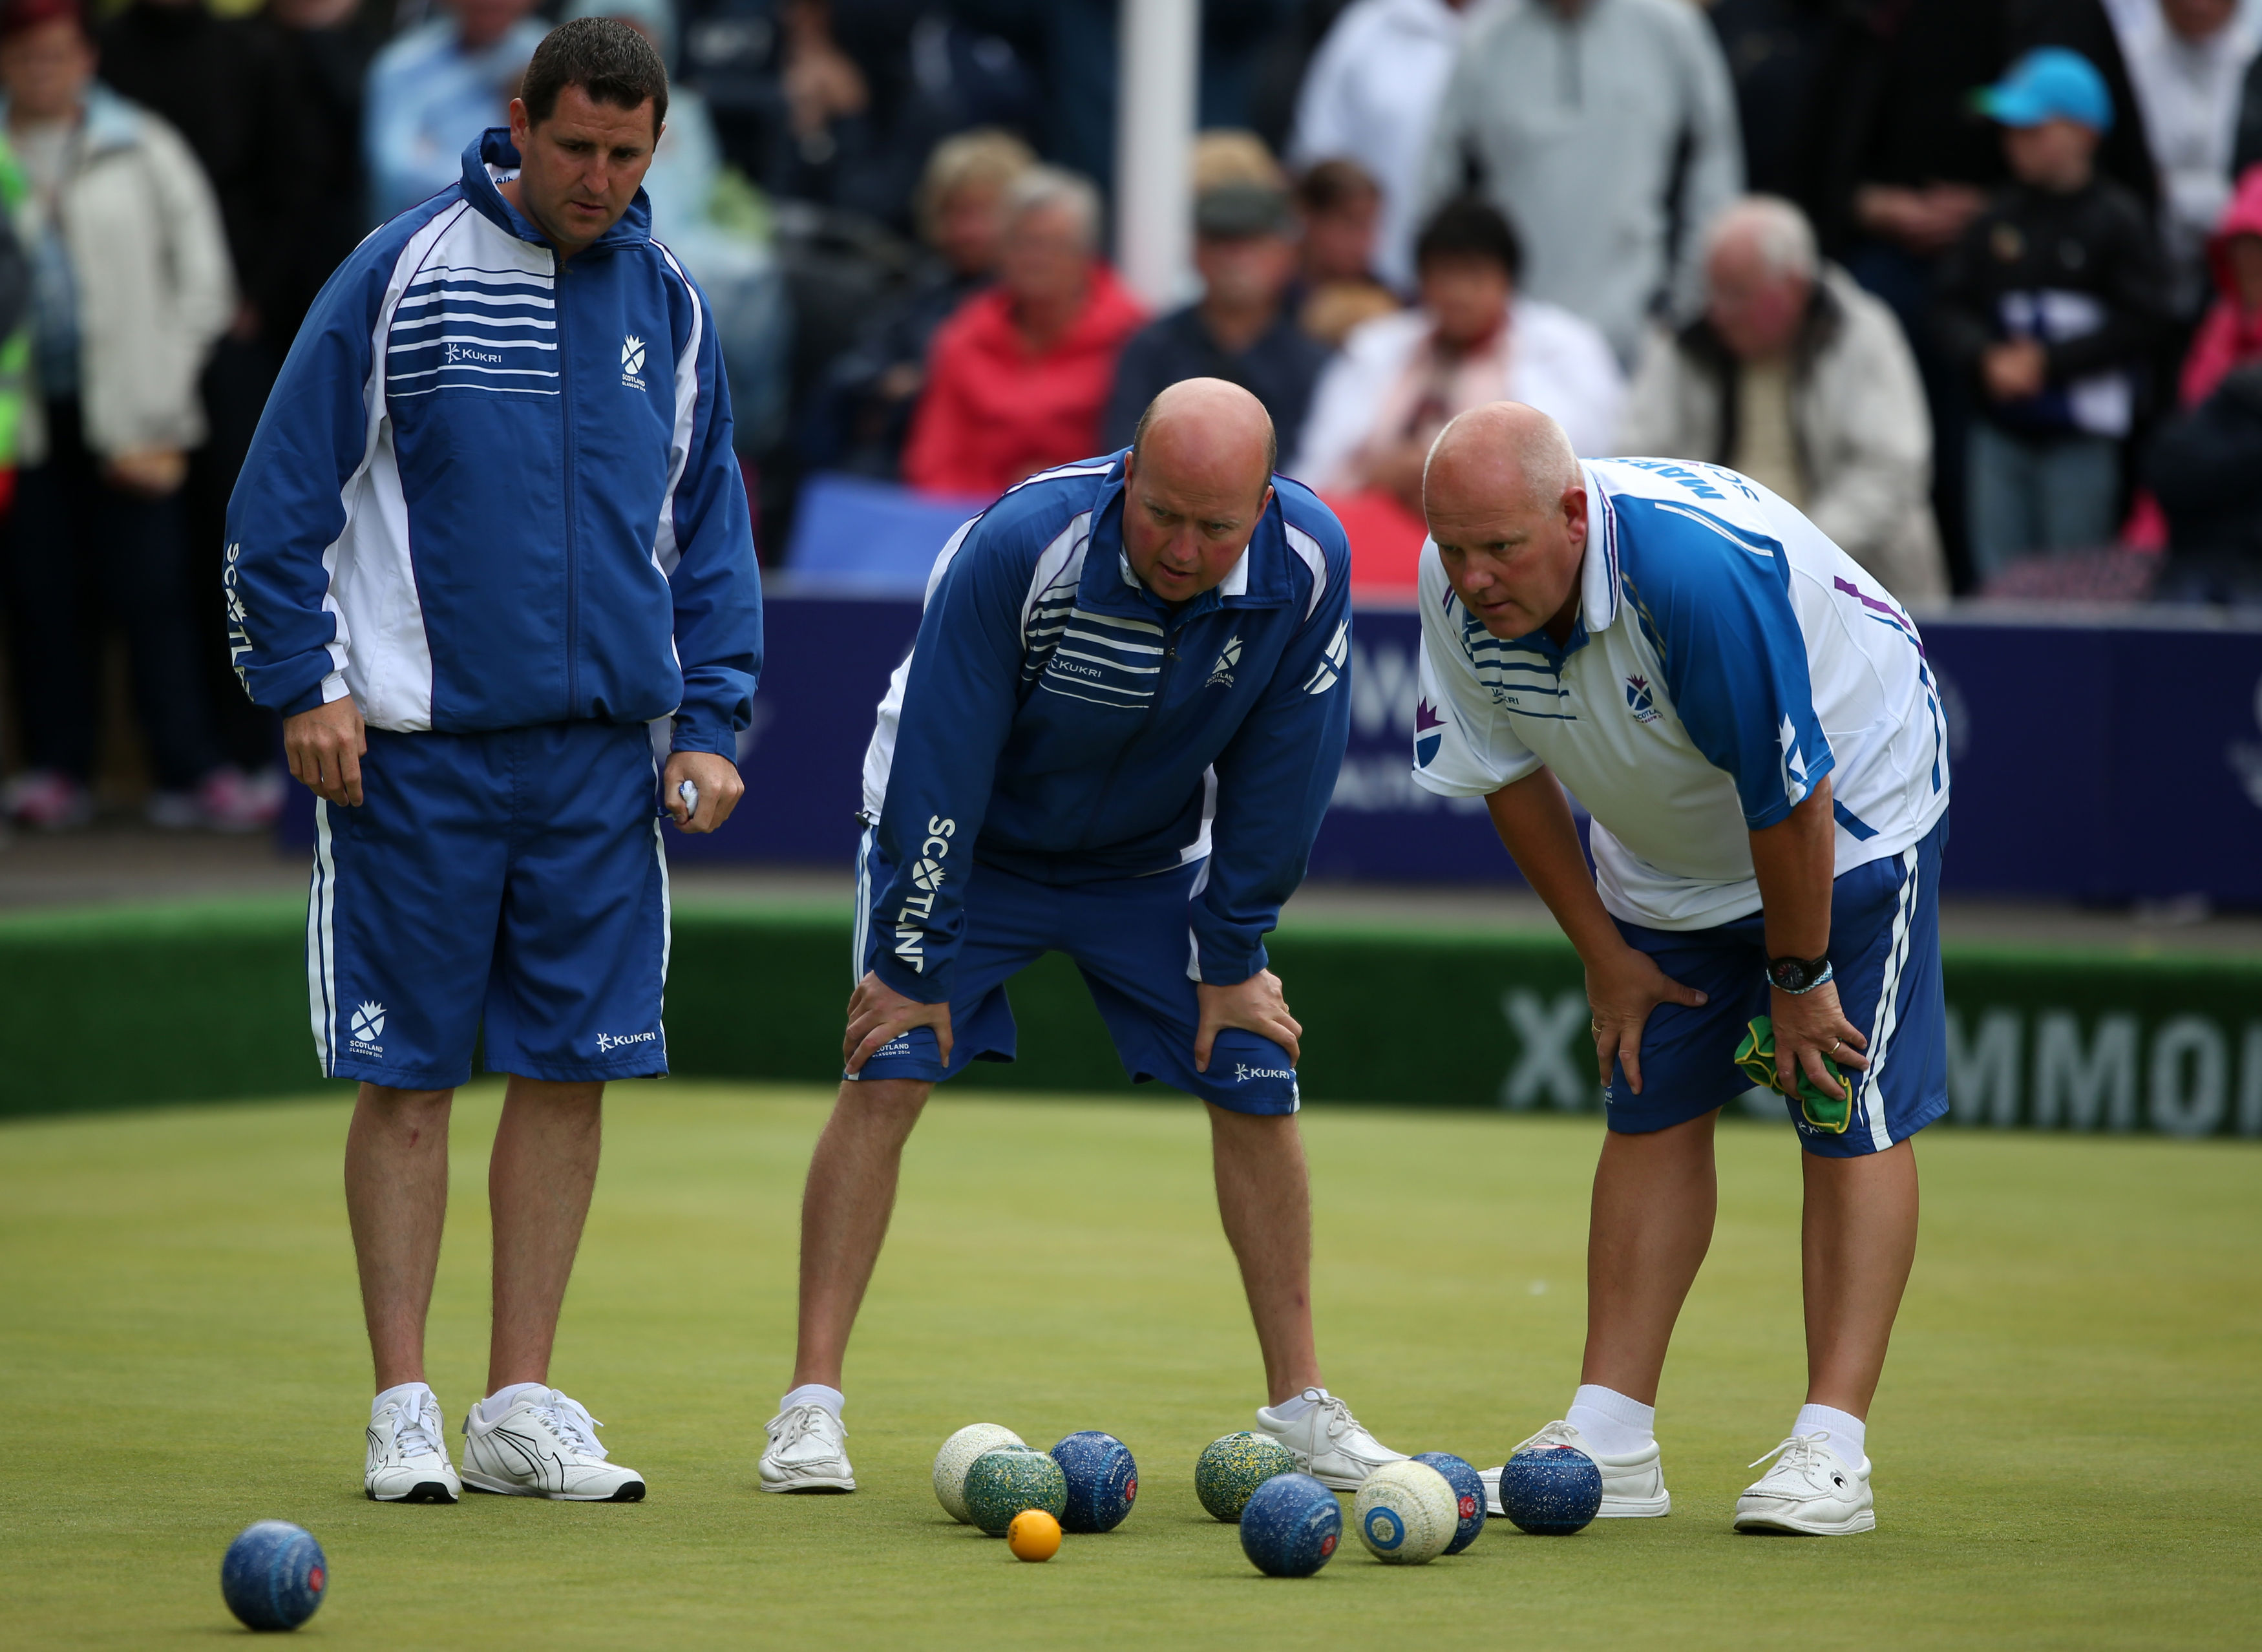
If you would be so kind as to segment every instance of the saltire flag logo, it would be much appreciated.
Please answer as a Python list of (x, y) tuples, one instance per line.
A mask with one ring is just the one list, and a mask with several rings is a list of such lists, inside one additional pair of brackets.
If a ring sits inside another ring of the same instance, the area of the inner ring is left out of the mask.
[(1443, 734), (1446, 723), (1439, 710), (1423, 696), (1417, 703), (1415, 732), (1415, 750), (1416, 767), (1426, 768), (1434, 761), (1441, 747)]

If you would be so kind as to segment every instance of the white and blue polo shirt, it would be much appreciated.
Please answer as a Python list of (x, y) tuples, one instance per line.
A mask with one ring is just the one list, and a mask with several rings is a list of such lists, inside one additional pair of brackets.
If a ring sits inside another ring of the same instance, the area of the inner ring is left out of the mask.
[(1914, 624), (1881, 585), (1787, 502), (1735, 471), (1693, 462), (1639, 458), (1585, 462), (1590, 520), (1577, 624), (1561, 648), (1540, 631), (1512, 640), (1492, 638), (1452, 593), (1434, 542), (1424, 544), (1419, 571), (1423, 646), (1413, 771), (1417, 784), (1441, 796), (1487, 796), (1546, 765), (1593, 817), (1590, 846), (1603, 904), (1617, 919), (1656, 929), (1688, 931), (1723, 925), (1761, 908), (1747, 833), (1780, 822), (1826, 774), (1833, 783), (1837, 875), (1909, 849), (1931, 831), (1949, 804), (1949, 755), (1939, 693)]

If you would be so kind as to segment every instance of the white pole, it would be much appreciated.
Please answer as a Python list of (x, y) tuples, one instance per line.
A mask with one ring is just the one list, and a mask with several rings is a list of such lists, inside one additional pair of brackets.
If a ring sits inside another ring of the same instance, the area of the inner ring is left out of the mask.
[(1129, 286), (1146, 305), (1157, 310), (1183, 302), (1191, 289), (1191, 148), (1195, 120), (1199, 0), (1121, 0), (1115, 182), (1118, 264)]

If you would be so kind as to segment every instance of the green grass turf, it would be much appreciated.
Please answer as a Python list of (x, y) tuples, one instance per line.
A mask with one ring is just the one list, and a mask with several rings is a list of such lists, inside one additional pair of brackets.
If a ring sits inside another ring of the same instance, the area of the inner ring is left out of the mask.
[[(681, 1084), (617, 1087), (605, 1168), (553, 1371), (654, 1488), (643, 1505), (565, 1505), (476, 1497), (454, 1508), (374, 1506), (358, 1490), (366, 1371), (337, 1173), (342, 1100), (24, 1122), (0, 1128), (0, 1642), (17, 1647), (191, 1644), (231, 1630), (215, 1583), (227, 1540), (256, 1517), (299, 1520), (327, 1545), (335, 1583), (307, 1636), (333, 1644), (967, 1646), (1409, 1644), (1423, 1630), (1523, 1647), (1755, 1647), (2251, 1645), (2261, 1618), (2253, 1425), (2262, 1357), (2262, 1157), (2243, 1145), (1927, 1132), (1925, 1242), (1872, 1429), (1881, 1527), (1848, 1540), (1736, 1538), (1727, 1519), (1748, 1460), (1776, 1442), (1800, 1396), (1795, 1143), (1783, 1128), (1723, 1128), (1721, 1227), (1668, 1370), (1660, 1419), (1675, 1515), (1538, 1540), (1496, 1521), (1468, 1555), (1419, 1569), (1378, 1566), (1352, 1541), (1311, 1582), (1263, 1580), (1194, 1501), (1190, 1468), (1207, 1439), (1248, 1424), (1260, 1375), (1209, 1191), (1203, 1123), (1192, 1103), (944, 1099), (921, 1128), (848, 1374), (858, 1496), (780, 1499), (754, 1493), (760, 1427), (789, 1367), (797, 1186), (826, 1100), (816, 1091)], [(1560, 1409), (1576, 1376), (1591, 1121), (1319, 1109), (1306, 1116), (1318, 1208), (1317, 1304), (1329, 1379), (1388, 1443), (1488, 1461)], [(1034, 1568), (940, 1514), (928, 1488), (932, 1453), (956, 1425), (1003, 1420), (1039, 1446), (1077, 1427), (1117, 1432), (1142, 1461), (1142, 1497), (1127, 1525)], [(499, 1094), (484, 1085), (458, 1103), (455, 1202), (434, 1316), (431, 1375), (454, 1421), (476, 1395), (484, 1360), (483, 1156)]]

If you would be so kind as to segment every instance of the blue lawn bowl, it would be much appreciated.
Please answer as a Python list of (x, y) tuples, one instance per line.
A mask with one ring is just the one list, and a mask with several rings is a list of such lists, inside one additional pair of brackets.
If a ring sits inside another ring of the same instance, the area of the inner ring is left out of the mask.
[(1082, 1431), (1067, 1435), (1053, 1447), (1050, 1455), (1060, 1466), (1067, 1481), (1067, 1501), (1060, 1521), (1064, 1531), (1072, 1533), (1098, 1533), (1111, 1531), (1128, 1516), (1138, 1492), (1137, 1468), (1132, 1454), (1120, 1439), (1102, 1431)]
[(1412, 1461), (1431, 1467), (1445, 1478), (1455, 1494), (1459, 1520), (1455, 1536), (1443, 1553), (1449, 1556), (1465, 1551), (1482, 1532), (1488, 1518), (1486, 1490), (1476, 1470), (1465, 1460), (1450, 1453), (1432, 1452), (1415, 1454)]
[(1541, 1535), (1568, 1535), (1581, 1531), (1595, 1519), (1603, 1493), (1599, 1468), (1586, 1454), (1568, 1445), (1519, 1451), (1504, 1464), (1500, 1481), (1500, 1499), (1506, 1516), (1524, 1533)]
[(246, 1528), (229, 1546), (221, 1566), (221, 1588), (227, 1606), (242, 1623), (254, 1631), (290, 1631), (305, 1623), (321, 1605), (327, 1589), (328, 1569), (323, 1550), (311, 1533), (297, 1525), (278, 1520), (262, 1520)]
[(1334, 1493), (1308, 1474), (1289, 1472), (1265, 1480), (1250, 1497), (1242, 1513), (1239, 1526), (1242, 1545), (1250, 1561), (1266, 1575), (1281, 1577), (1308, 1577), (1326, 1564), (1340, 1545), (1343, 1526), (1342, 1510)]

